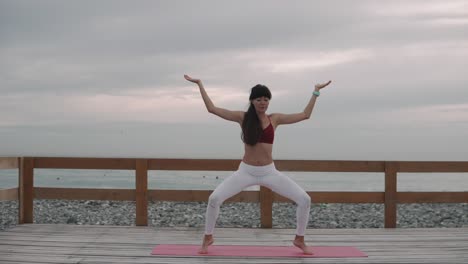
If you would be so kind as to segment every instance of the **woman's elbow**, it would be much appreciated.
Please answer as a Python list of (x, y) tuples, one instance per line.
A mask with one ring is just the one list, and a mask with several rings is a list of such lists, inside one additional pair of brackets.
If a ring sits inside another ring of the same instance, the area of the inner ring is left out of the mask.
[(215, 107), (207, 107), (207, 111), (212, 114), (214, 114), (215, 110)]

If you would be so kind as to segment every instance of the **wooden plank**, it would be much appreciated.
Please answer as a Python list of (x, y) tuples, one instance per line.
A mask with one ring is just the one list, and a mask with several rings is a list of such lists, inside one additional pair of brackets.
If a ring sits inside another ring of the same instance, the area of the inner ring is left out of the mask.
[(127, 158), (91, 158), (69, 157), (35, 157), (34, 160), (35, 168), (60, 169), (104, 169), (127, 170), (135, 170), (135, 159)]
[[(311, 171), (334, 172), (384, 172), (385, 165), (385, 161), (343, 161), (339, 160), (333, 161), (301, 160), (276, 160), (275, 164), (278, 169), (284, 171)], [(111, 169), (134, 170), (134, 159), (128, 158), (91, 158), (69, 157), (36, 157), (35, 162), (36, 168), (79, 169)], [(148, 170), (214, 170), (225, 171), (236, 170), (239, 164), (240, 160), (218, 159), (149, 159)], [(394, 161), (398, 164), (399, 172), (468, 172), (468, 161)], [(17, 168), (17, 158), (0, 158), (0, 167), (5, 166), (8, 168)]]
[[(460, 173), (464, 172), (468, 172), (468, 161), (398, 161), (398, 171), (407, 173), (416, 172), (442, 173), (447, 172), (456, 172)], [(467, 176), (468, 179), (468, 173)]]
[(273, 197), (273, 193), (270, 189), (263, 186), (261, 186), (260, 189), (260, 196), (259, 194), (260, 202), (260, 207), (261, 227), (264, 228), (272, 228), (272, 215)]
[[(77, 188), (64, 188), (34, 187), (35, 199), (53, 199), (76, 200), (115, 200), (128, 201), (135, 200), (135, 190), (131, 189), (99, 189)], [(312, 203), (384, 203), (384, 192), (307, 192), (312, 198)], [(148, 201), (163, 201), (186, 202), (206, 202), (212, 190), (147, 190)], [(244, 191), (225, 201), (228, 202), (260, 202), (260, 191)], [(273, 202), (293, 202), (288, 199), (273, 192)], [(456, 197), (460, 197), (464, 198), (463, 194), (457, 194)], [(437, 200), (437, 197), (431, 199)]]
[(17, 169), (19, 164), (19, 158), (15, 157), (0, 157), (0, 169)]
[(466, 192), (397, 192), (397, 202), (400, 203), (468, 203), (468, 191)]
[[(166, 201), (183, 202), (187, 201), (196, 202), (207, 202), (210, 194), (212, 193), (212, 190), (148, 190), (148, 197), (150, 201)], [(243, 191), (238, 194), (232, 197), (225, 201), (226, 203), (233, 202), (259, 202), (259, 191)]]
[[(89, 200), (110, 200), (131, 201), (136, 199), (135, 189), (101, 189), (79, 188), (64, 188), (34, 187), (34, 198), (39, 199)], [(323, 192), (309, 191), (308, 193), (311, 197), (313, 203), (385, 203), (385, 192)], [(395, 203), (468, 203), (468, 192), (397, 192)], [(212, 190), (147, 190), (148, 201), (202, 202), (206, 202)], [(243, 191), (225, 202), (259, 202), (259, 191)], [(17, 192), (13, 189), (9, 189), (8, 194), (2, 194), (2, 190), (0, 190), (0, 200), (6, 196), (15, 201)], [(273, 192), (273, 202), (293, 202), (288, 199)]]
[(386, 162), (385, 167), (385, 222), (384, 226), (387, 228), (396, 228), (397, 210), (396, 202), (397, 194), (397, 176), (398, 164), (394, 162)]
[(7, 189), (0, 189), (0, 201), (9, 201), (18, 200), (18, 188), (11, 188)]
[[(383, 192), (320, 192), (310, 191), (306, 193), (308, 193), (312, 199), (312, 203), (384, 203), (385, 196)], [(279, 195), (279, 194), (274, 193), (274, 198), (272, 199), (276, 202), (293, 202), (288, 199)]]
[(148, 170), (189, 170), (196, 171), (200, 170), (205, 171), (233, 171), (237, 169), (241, 160), (223, 159), (149, 159)]
[[(278, 169), (284, 171), (312, 171), (335, 172), (384, 172), (384, 161), (322, 161), (300, 160), (276, 160), (275, 164)], [(229, 171), (237, 169), (240, 161), (238, 160), (196, 159), (149, 159), (149, 170), (184, 170)]]
[(19, 215), (18, 220), (20, 224), (33, 222), (33, 203), (34, 185), (33, 181), (34, 175), (34, 162), (33, 158), (21, 158), (20, 162), (19, 189), (19, 197), (18, 195), (19, 203), (19, 209), (18, 211)]
[(134, 189), (101, 189), (79, 188), (60, 188), (38, 187), (34, 187), (34, 197), (37, 199), (52, 199), (75, 200), (108, 200), (131, 201), (135, 201), (135, 197), (136, 197)]
[(384, 166), (385, 162), (381, 161), (327, 161), (305, 160), (275, 160), (275, 166), (281, 171), (304, 171), (327, 172), (384, 172)]
[(148, 190), (147, 192), (148, 186), (148, 164), (147, 160), (143, 159), (137, 159), (136, 162), (136, 173), (135, 171), (136, 179), (136, 226), (148, 226)]
[(201, 202), (207, 202), (208, 198), (212, 191), (210, 190), (148, 190), (148, 199), (151, 201), (169, 201), (182, 202), (186, 201)]

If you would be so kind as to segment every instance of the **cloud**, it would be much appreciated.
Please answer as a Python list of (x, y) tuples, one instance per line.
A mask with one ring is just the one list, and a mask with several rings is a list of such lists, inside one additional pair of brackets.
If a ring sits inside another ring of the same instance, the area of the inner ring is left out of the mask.
[[(45, 125), (95, 123), (123, 122), (176, 123), (210, 122), (210, 116), (207, 112), (200, 94), (196, 85), (175, 87), (143, 87), (124, 91), (116, 95), (97, 93), (90, 95), (81, 95), (65, 96), (46, 94), (42, 95), (34, 93), (4, 96), (5, 103), (0, 106), (0, 126)], [(242, 93), (231, 87), (217, 87), (209, 90), (209, 95), (217, 106), (242, 110), (243, 106), (247, 104), (247, 98), (248, 94)], [(32, 102), (27, 105), (23, 102)]]
[(239, 55), (238, 57), (244, 60), (253, 71), (261, 70), (272, 73), (286, 73), (308, 71), (350, 63), (356, 63), (362, 60), (366, 60), (372, 58), (372, 52), (368, 50), (363, 50), (355, 49), (353, 50), (321, 51), (314, 51), (306, 50), (302, 51), (282, 50), (259, 50), (246, 52)]
[(416, 107), (410, 107), (397, 110), (394, 114), (404, 117), (406, 122), (414, 124), (418, 124), (422, 125), (427, 124), (439, 124), (443, 125), (452, 124), (466, 124), (468, 121), (468, 104), (443, 104), (439, 105), (431, 105)]
[(385, 16), (415, 17), (428, 16), (456, 16), (468, 14), (468, 9), (467, 11), (468, 4), (464, 0), (441, 1), (428, 0), (412, 1), (403, 1), (395, 1), (383, 3), (370, 2), (368, 6), (368, 10), (378, 15)]
[(43, 0), (30, 2), (18, 1), (2, 1), (0, 9), (1, 36), (0, 49), (0, 126), (43, 125), (53, 130), (62, 125), (128, 122), (165, 123), (222, 122), (207, 113), (197, 87), (183, 79), (183, 73), (203, 79), (206, 90), (216, 105), (233, 110), (245, 110), (250, 87), (260, 82), (272, 89), (273, 99), (270, 108), (272, 112), (298, 112), (306, 106), (314, 83), (333, 79), (332, 85), (323, 92), (314, 111), (314, 118), (322, 125), (359, 132), (376, 126), (399, 129), (409, 126), (415, 127), (415, 134), (425, 131), (424, 124), (459, 124), (466, 121), (465, 101), (468, 96), (466, 69), (468, 65), (467, 15), (466, 1), (295, 1), (294, 5), (280, 1), (223, 2), (217, 1), (140, 1), (136, 4), (125, 1), (81, 1), (70, 3)]

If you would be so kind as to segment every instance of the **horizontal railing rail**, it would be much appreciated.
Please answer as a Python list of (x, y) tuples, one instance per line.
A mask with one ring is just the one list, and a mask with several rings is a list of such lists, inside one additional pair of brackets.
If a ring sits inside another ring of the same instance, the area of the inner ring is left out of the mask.
[[(105, 200), (123, 200), (136, 202), (136, 225), (147, 225), (147, 207), (149, 201), (168, 201), (195, 202), (206, 201), (213, 190), (148, 190), (148, 170), (232, 171), (237, 169), (240, 161), (232, 159), (150, 159), (128, 158), (81, 158), (59, 157), (24, 157), (20, 158), (0, 158), (0, 168), (19, 168), (19, 188), (0, 191), (0, 200), (6, 197), (18, 196), (19, 204), (19, 223), (33, 223), (33, 199)], [(315, 172), (380, 172), (385, 174), (384, 192), (364, 192), (360, 191), (346, 192), (325, 191), (327, 192), (307, 191), (315, 203), (379, 203), (384, 204), (385, 216), (385, 227), (390, 228), (396, 227), (397, 209), (397, 204), (410, 203), (468, 203), (468, 191), (456, 192), (397, 192), (397, 173), (423, 173), (427, 172), (446, 173), (461, 173), (468, 172), (468, 162), (462, 161), (328, 161), (306, 160), (276, 160), (275, 165), (280, 171)], [(131, 170), (135, 171), (135, 189), (102, 189), (34, 187), (34, 169), (80, 169)], [(289, 200), (262, 186), (259, 191), (244, 191), (231, 198), (226, 202), (260, 202), (261, 227), (272, 227), (272, 206), (274, 202), (290, 202)]]

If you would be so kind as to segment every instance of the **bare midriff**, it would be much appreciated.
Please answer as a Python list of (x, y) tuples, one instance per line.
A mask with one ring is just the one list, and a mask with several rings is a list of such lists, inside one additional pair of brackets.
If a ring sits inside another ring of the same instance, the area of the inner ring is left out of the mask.
[(245, 153), (242, 161), (247, 164), (255, 166), (262, 166), (270, 164), (273, 162), (272, 155), (273, 144), (263, 143), (257, 143), (256, 145), (252, 146), (245, 144)]

